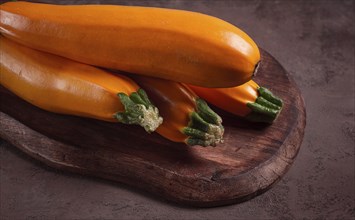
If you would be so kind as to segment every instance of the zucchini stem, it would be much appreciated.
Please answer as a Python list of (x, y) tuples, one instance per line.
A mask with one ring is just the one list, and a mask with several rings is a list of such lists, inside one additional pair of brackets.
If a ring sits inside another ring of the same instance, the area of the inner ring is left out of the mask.
[(283, 104), (281, 99), (277, 97), (269, 90), (263, 87), (259, 87), (258, 90), (259, 96), (254, 103), (250, 102), (246, 105), (253, 111), (245, 117), (247, 118), (245, 119), (256, 122), (272, 123), (278, 116), (281, 111), (282, 107)]
[(114, 118), (123, 123), (128, 124), (136, 124), (141, 126), (149, 133), (155, 131), (163, 121), (163, 118), (159, 114), (158, 108), (153, 105), (150, 101), (147, 95), (144, 90), (140, 88), (137, 92), (133, 92), (130, 96), (124, 93), (118, 93), (117, 95), (124, 106), (125, 110), (124, 112), (118, 112), (114, 114)]
[(189, 137), (185, 141), (189, 146), (200, 145), (205, 147), (208, 146), (215, 146), (219, 143), (223, 143), (223, 137), (224, 129), (222, 125), (222, 121), (221, 117), (214, 112), (207, 104), (204, 100), (198, 98), (195, 100), (196, 104), (196, 111), (192, 112), (190, 116), (190, 121), (187, 127), (183, 128), (182, 132)]
[(261, 96), (265, 98), (265, 99), (278, 106), (281, 108), (283, 104), (282, 100), (276, 96), (274, 95), (273, 94), (271, 91), (264, 87), (259, 87), (258, 91), (260, 95)]

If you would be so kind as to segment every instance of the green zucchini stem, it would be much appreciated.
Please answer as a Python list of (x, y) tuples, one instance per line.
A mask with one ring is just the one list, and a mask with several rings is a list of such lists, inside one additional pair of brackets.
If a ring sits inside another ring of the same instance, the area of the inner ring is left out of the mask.
[(252, 111), (251, 113), (246, 116), (246, 119), (256, 122), (272, 123), (278, 116), (280, 114), (282, 107), (283, 104), (281, 99), (275, 96), (272, 92), (267, 89), (263, 87), (259, 87), (258, 90), (259, 96), (254, 103), (249, 102), (247, 105)]
[(163, 121), (163, 118), (159, 114), (158, 108), (153, 105), (150, 101), (147, 95), (143, 89), (139, 89), (137, 92), (133, 92), (130, 96), (124, 93), (118, 93), (117, 95), (124, 106), (125, 110), (124, 112), (118, 112), (114, 114), (114, 118), (115, 118), (120, 122), (127, 124), (134, 124), (142, 126), (148, 133), (155, 131)]
[(182, 132), (189, 137), (185, 141), (189, 146), (200, 145), (205, 147), (208, 146), (215, 146), (219, 143), (223, 142), (224, 129), (222, 125), (222, 121), (221, 117), (214, 112), (207, 104), (204, 100), (198, 98), (195, 100), (196, 104), (196, 110), (190, 114), (190, 121), (187, 127), (183, 128)]
[(260, 95), (261, 96), (265, 98), (265, 99), (278, 106), (281, 108), (283, 104), (282, 100), (273, 94), (271, 91), (264, 87), (259, 87), (258, 91)]

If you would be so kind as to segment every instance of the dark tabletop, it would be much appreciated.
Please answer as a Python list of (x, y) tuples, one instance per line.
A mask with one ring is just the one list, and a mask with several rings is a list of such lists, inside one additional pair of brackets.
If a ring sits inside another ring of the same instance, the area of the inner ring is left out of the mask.
[(273, 55), (293, 77), (300, 88), (305, 99), (307, 114), (307, 126), (301, 149), (292, 167), (279, 183), (265, 193), (247, 202), (228, 206), (204, 209), (179, 206), (135, 189), (124, 185), (98, 179), (60, 172), (45, 166), (31, 159), (3, 140), (0, 144), (0, 219), (178, 219), (345, 219), (355, 219), (354, 190), (354, 141), (355, 137), (354, 118), (354, 1), (320, 0), (309, 1), (293, 0), (284, 1), (262, 0), (243, 1), (223, 0), (206, 1), (180, 0), (165, 1), (161, 0), (89, 1), (53, 1), (42, 2), (60, 3), (104, 3), (128, 5), (141, 5), (183, 9), (205, 13), (221, 18), (239, 27), (249, 34), (259, 45)]

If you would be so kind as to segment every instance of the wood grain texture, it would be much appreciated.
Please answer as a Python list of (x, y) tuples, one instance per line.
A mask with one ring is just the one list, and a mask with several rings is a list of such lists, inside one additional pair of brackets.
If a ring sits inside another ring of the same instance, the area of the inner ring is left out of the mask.
[(223, 118), (225, 129), (225, 142), (215, 148), (190, 147), (168, 141), (156, 134), (148, 134), (140, 127), (63, 115), (47, 112), (35, 107), (20, 99), (2, 87), (0, 88), (1, 104), (0, 136), (32, 157), (52, 167), (73, 172), (95, 176), (120, 182), (148, 191), (170, 200), (184, 204), (207, 207), (230, 204), (247, 200), (267, 190), (281, 178), (290, 167), (298, 152), (303, 138), (306, 117), (305, 112), (304, 102), (299, 90), (289, 75), (271, 55), (262, 50), (262, 60), (259, 72), (255, 79), (259, 84), (269, 89), (284, 100), (284, 109), (275, 123), (269, 126), (247, 122), (221, 110), (215, 109)]

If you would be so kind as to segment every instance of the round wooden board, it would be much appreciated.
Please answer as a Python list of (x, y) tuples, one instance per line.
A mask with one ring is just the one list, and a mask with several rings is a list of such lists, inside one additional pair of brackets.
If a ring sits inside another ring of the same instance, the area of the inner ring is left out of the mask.
[(302, 141), (305, 125), (305, 111), (304, 102), (299, 90), (289, 75), (277, 61), (269, 54), (262, 50), (262, 60), (259, 72), (255, 79), (259, 84), (269, 89), (284, 100), (284, 107), (278, 119), (271, 125), (254, 124), (238, 118), (221, 110), (215, 109), (223, 118), (225, 129), (225, 142), (216, 147), (190, 147), (168, 141), (156, 134), (148, 134), (140, 127), (56, 114), (44, 111), (23, 101), (2, 87), (0, 88), (1, 104), (0, 136), (32, 157), (43, 162), (48, 165), (62, 170), (95, 176), (120, 182), (154, 193), (166, 199), (185, 204), (204, 207), (217, 206), (235, 203), (247, 200), (267, 190), (282, 177), (289, 168), (296, 156)]

